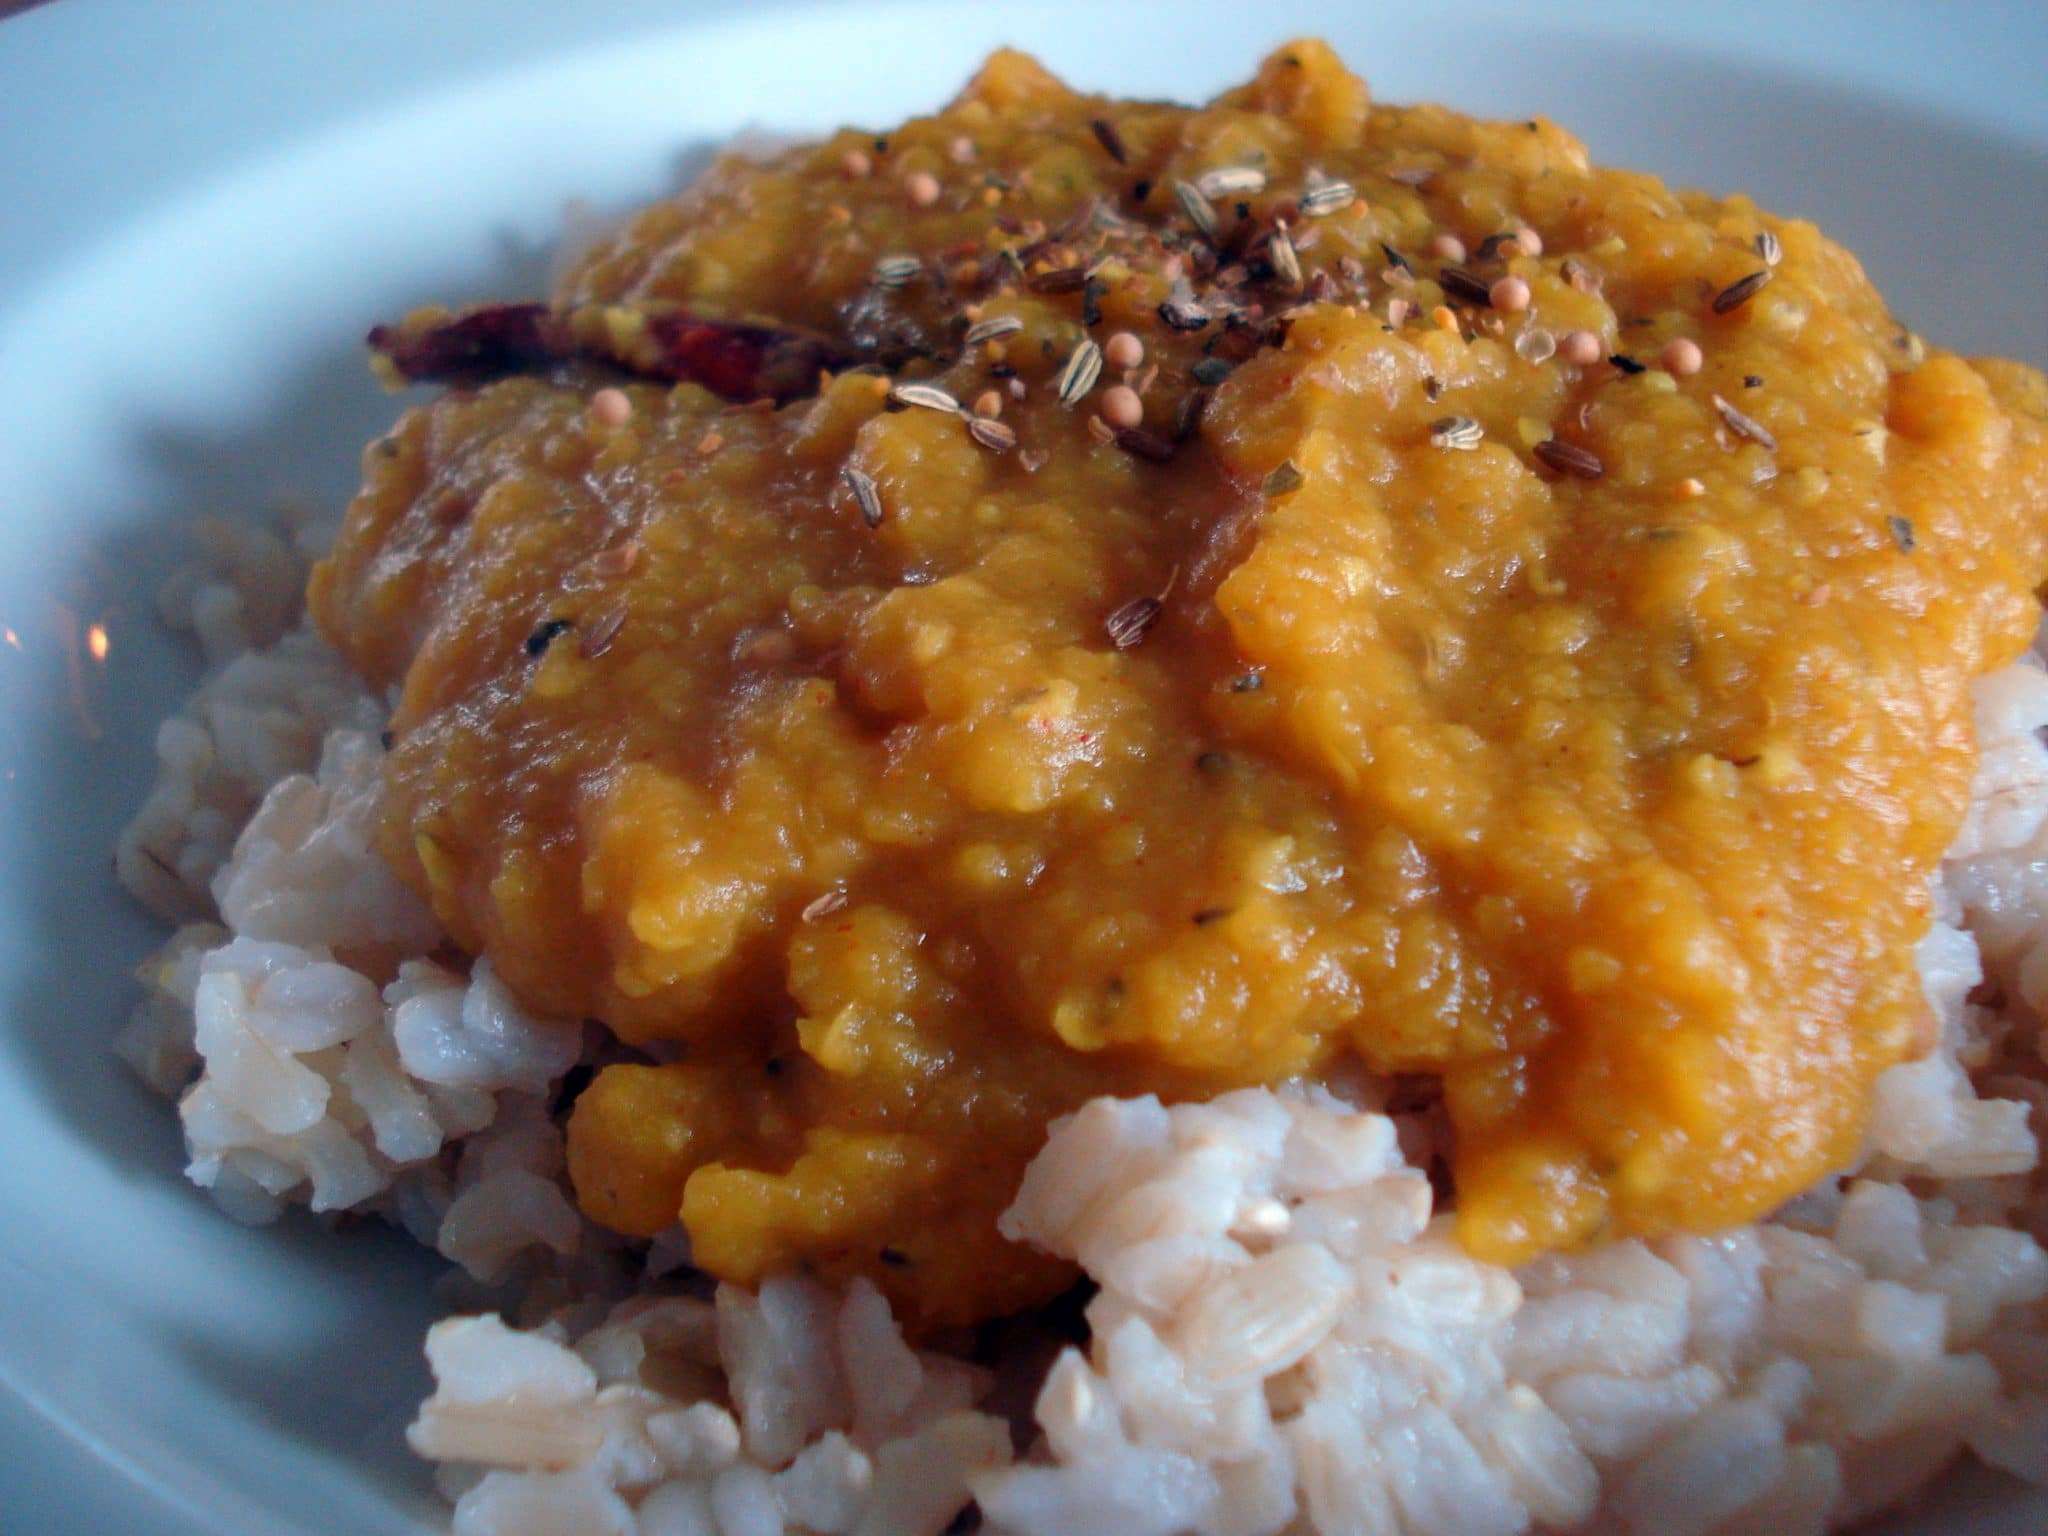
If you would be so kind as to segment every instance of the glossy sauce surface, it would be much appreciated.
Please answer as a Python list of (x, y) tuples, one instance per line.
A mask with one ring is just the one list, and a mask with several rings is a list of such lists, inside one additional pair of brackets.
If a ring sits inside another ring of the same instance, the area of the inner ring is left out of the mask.
[[(904, 362), (892, 375), (846, 371), (783, 409), (728, 405), (695, 386), (627, 385), (628, 415), (577, 368), (444, 395), (366, 453), (366, 486), (312, 592), (321, 627), (374, 680), (401, 680), (386, 850), (451, 928), (539, 1009), (598, 1018), (650, 1059), (606, 1066), (576, 1105), (571, 1167), (590, 1214), (633, 1234), (686, 1222), (699, 1264), (741, 1281), (793, 1266), (869, 1275), (926, 1327), (1041, 1300), (1065, 1279), (993, 1227), (1050, 1119), (1098, 1093), (1204, 1095), (1230, 1085), (1367, 1069), (1439, 1082), (1453, 1126), (1459, 1229), (1476, 1253), (1507, 1260), (1616, 1233), (1708, 1229), (1753, 1217), (1854, 1155), (1874, 1075), (1926, 1043), (1912, 949), (1927, 925), (1926, 880), (1959, 821), (1973, 765), (1968, 682), (2023, 648), (2048, 562), (2048, 389), (2031, 370), (1933, 353), (1890, 318), (1853, 259), (1808, 226), (1591, 166), (1559, 128), (1379, 106), (1324, 48), (1281, 49), (1246, 87), (1201, 110), (1083, 96), (1003, 54), (940, 116), (719, 169), (579, 261), (555, 300), (630, 360), (651, 315), (797, 323)], [(1082, 389), (1075, 349), (1123, 330), (1147, 355)], [(1138, 390), (1145, 425), (1120, 440), (1090, 421), (1117, 382)], [(1000, 400), (999, 430), (980, 427), (904, 382)], [(1678, 337), (1698, 343), (1697, 373), (1657, 366)], [(1598, 336), (1598, 361), (1566, 361), (1575, 331)]]

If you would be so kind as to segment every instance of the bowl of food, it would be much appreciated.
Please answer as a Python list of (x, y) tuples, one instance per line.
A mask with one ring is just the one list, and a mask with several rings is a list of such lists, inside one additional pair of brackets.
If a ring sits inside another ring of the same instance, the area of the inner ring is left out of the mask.
[[(2040, 1515), (2048, 1465), (2048, 1221), (2040, 1177), (2048, 676), (2034, 646), (2048, 561), (2048, 382), (2025, 277), (1953, 318), (1905, 268), (1914, 324), (1782, 171), (1690, 193), (1588, 147), (1558, 58), (1686, 113), (1774, 78), (1708, 52), (1500, 31), (1455, 47), (1295, 36), (1258, 17), (1141, 60), (1109, 19), (1080, 47), (1039, 17), (988, 18), (938, 46), (916, 7), (723, 19), (505, 59), (402, 89), (107, 232), (74, 215), (2, 318), (0, 363), (39, 381), (6, 431), (27, 492), (4, 596), (14, 838), (8, 1298), (0, 1355), (48, 1528), (684, 1533), (1752, 1532), (2007, 1529)], [(2042, 176), (2031, 150), (1900, 101), (1808, 87), (1782, 112), (1813, 135), (1910, 137), (1891, 188), (1946, 187), (2011, 273)], [(865, 42), (916, 60), (887, 79), (843, 66)]]

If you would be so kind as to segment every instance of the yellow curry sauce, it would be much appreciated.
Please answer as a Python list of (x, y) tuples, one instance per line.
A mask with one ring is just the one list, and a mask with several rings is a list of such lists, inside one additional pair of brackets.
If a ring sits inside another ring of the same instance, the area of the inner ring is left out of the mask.
[[(1051, 1119), (1098, 1093), (1180, 1096), (1365, 1067), (1438, 1080), (1453, 1125), (1458, 1227), (1474, 1253), (1505, 1261), (1608, 1234), (1709, 1229), (1755, 1216), (1855, 1154), (1874, 1075), (1927, 1044), (1912, 950), (1928, 923), (1927, 878), (1959, 822), (1973, 765), (1968, 682), (2024, 648), (2048, 560), (2048, 389), (2030, 369), (1931, 352), (1890, 318), (1854, 260), (1808, 225), (1605, 169), (1556, 126), (1378, 106), (1321, 44), (1297, 43), (1203, 110), (1084, 97), (1006, 52), (939, 116), (718, 169), (581, 259), (554, 301), (628, 360), (657, 314), (769, 319), (938, 354), (893, 372), (845, 370), (778, 410), (572, 368), (442, 395), (366, 453), (366, 484), (311, 594), (322, 630), (377, 682), (400, 681), (385, 849), (457, 938), (540, 1010), (599, 1018), (644, 1058), (605, 1066), (574, 1108), (570, 1165), (586, 1211), (628, 1234), (686, 1224), (698, 1264), (741, 1282), (787, 1267), (871, 1275), (921, 1327), (960, 1322), (1045, 1298), (1067, 1272), (1000, 1240), (994, 1223)], [(1117, 383), (1141, 395), (1145, 423), (1120, 435), (1096, 418)], [(1124, 330), (1145, 350), (1130, 370), (1087, 350)]]

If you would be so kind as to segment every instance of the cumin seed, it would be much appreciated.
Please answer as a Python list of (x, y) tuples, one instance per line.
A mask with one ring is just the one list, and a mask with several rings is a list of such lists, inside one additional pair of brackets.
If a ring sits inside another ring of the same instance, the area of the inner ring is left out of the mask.
[(1163, 608), (1157, 597), (1143, 596), (1125, 603), (1112, 612), (1104, 621), (1104, 630), (1112, 644), (1117, 650), (1128, 650), (1141, 642), (1160, 617)]
[(1783, 255), (1781, 241), (1774, 232), (1767, 229), (1759, 232), (1753, 242), (1753, 249), (1767, 267), (1775, 267), (1780, 264)]
[(1310, 218), (1326, 217), (1351, 206), (1357, 198), (1356, 190), (1350, 182), (1322, 176), (1311, 171), (1298, 205), (1302, 216)]
[(1450, 265), (1441, 269), (1437, 280), (1447, 297), (1476, 307), (1491, 308), (1492, 302), (1490, 286), (1462, 266)]
[(1768, 266), (1749, 274), (1724, 288), (1713, 297), (1710, 310), (1717, 315), (1726, 315), (1747, 302), (1773, 278), (1773, 271)]
[(899, 406), (914, 406), (958, 414), (961, 408), (957, 399), (944, 389), (934, 385), (913, 382), (896, 384), (889, 392), (888, 401)]
[(977, 444), (994, 452), (1004, 452), (1014, 447), (1018, 440), (1016, 432), (998, 419), (973, 416), (967, 420), (967, 433)]
[(1175, 178), (1171, 184), (1173, 193), (1182, 211), (1205, 241), (1213, 245), (1217, 242), (1219, 230), (1217, 214), (1210, 200), (1195, 185)]
[(1461, 416), (1446, 416), (1431, 422), (1429, 430), (1429, 440), (1433, 446), (1443, 449), (1467, 451), (1475, 450), (1483, 439), (1483, 429), (1474, 419)]
[(895, 289), (903, 287), (920, 275), (924, 269), (922, 260), (914, 255), (903, 254), (885, 257), (878, 261), (872, 271), (872, 280), (876, 286), (888, 289)]
[(1116, 430), (1113, 440), (1118, 447), (1134, 456), (1156, 463), (1167, 463), (1174, 457), (1175, 443), (1155, 432), (1140, 427)]
[(1725, 427), (1736, 436), (1755, 443), (1774, 453), (1779, 445), (1773, 434), (1758, 421), (1739, 410), (1718, 393), (1709, 398)]
[(1538, 462), (1555, 473), (1588, 480), (1598, 479), (1604, 474), (1604, 466), (1598, 457), (1584, 448), (1557, 438), (1551, 438), (1537, 444), (1531, 451)]
[(1063, 405), (1072, 406), (1085, 397), (1099, 379), (1103, 366), (1103, 356), (1100, 346), (1091, 339), (1084, 338), (1068, 357), (1056, 379), (1056, 394)]
[(624, 625), (627, 615), (624, 607), (616, 607), (594, 622), (579, 641), (578, 655), (587, 660), (597, 659), (609, 651)]
[(1276, 276), (1286, 289), (1298, 291), (1303, 287), (1303, 276), (1297, 252), (1284, 222), (1276, 224), (1268, 246), (1268, 256)]
[(1202, 173), (1196, 179), (1195, 186), (1203, 197), (1212, 201), (1240, 195), (1255, 195), (1264, 190), (1268, 180), (1265, 173), (1254, 166), (1219, 167)]
[(1085, 267), (1074, 265), (1054, 268), (1028, 276), (1025, 286), (1029, 292), (1042, 295), (1056, 295), (1080, 291), (1086, 283)]
[(1128, 147), (1114, 122), (1105, 118), (1091, 119), (1090, 127), (1098, 143), (1119, 167), (1129, 164)]
[(978, 322), (965, 333), (964, 344), (971, 347), (1002, 338), (1022, 330), (1025, 325), (1021, 317), (1013, 315), (1000, 315)]
[(884, 519), (884, 512), (878, 489), (872, 476), (854, 466), (846, 466), (841, 475), (852, 494), (866, 526), (872, 529), (880, 526)]

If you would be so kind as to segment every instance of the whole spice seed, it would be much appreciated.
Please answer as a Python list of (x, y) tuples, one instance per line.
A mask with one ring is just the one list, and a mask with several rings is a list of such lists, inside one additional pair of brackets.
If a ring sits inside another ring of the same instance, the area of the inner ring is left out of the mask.
[(878, 261), (872, 271), (872, 279), (876, 286), (888, 289), (901, 288), (919, 276), (924, 270), (923, 262), (916, 255), (900, 254), (885, 257)]
[(1601, 478), (1605, 468), (1599, 458), (1586, 449), (1559, 439), (1551, 438), (1535, 445), (1531, 452), (1538, 462), (1556, 473), (1589, 480)]
[(584, 660), (596, 659), (608, 651), (623, 627), (626, 619), (626, 611), (622, 606), (610, 610), (590, 626), (579, 642), (578, 653)]
[(895, 384), (890, 390), (887, 397), (890, 403), (899, 406), (913, 406), (955, 413), (960, 412), (960, 403), (945, 389), (929, 384), (912, 382)]
[(801, 910), (800, 920), (806, 924), (813, 923), (846, 907), (849, 899), (843, 890), (834, 889), (815, 898)]
[(1116, 430), (1113, 441), (1121, 450), (1154, 463), (1166, 463), (1174, 457), (1175, 446), (1172, 441), (1145, 428), (1128, 428)]
[(1231, 366), (1226, 360), (1214, 357), (1205, 357), (1195, 363), (1191, 371), (1192, 375), (1199, 384), (1208, 387), (1213, 387), (1222, 383), (1230, 374)]
[(1025, 285), (1028, 291), (1043, 295), (1065, 294), (1082, 290), (1087, 282), (1085, 267), (1078, 265), (1051, 268), (1027, 277)]
[(1176, 178), (1171, 184), (1174, 195), (1182, 211), (1205, 240), (1213, 244), (1217, 241), (1219, 228), (1216, 212), (1209, 199), (1195, 185)]
[(1350, 206), (1356, 201), (1357, 194), (1351, 183), (1311, 173), (1298, 205), (1302, 216), (1310, 218), (1324, 217), (1337, 213)]
[(1267, 180), (1265, 173), (1254, 167), (1239, 166), (1215, 168), (1203, 173), (1196, 180), (1196, 187), (1206, 199), (1217, 200), (1237, 196), (1254, 195), (1264, 190)]
[(1196, 388), (1183, 397), (1177, 407), (1174, 424), (1173, 439), (1176, 443), (1186, 441), (1196, 435), (1207, 407), (1209, 397), (1207, 389)]
[(1107, 118), (1096, 118), (1091, 120), (1090, 127), (1099, 144), (1117, 165), (1122, 166), (1129, 164), (1129, 154), (1127, 146), (1116, 124)]
[(872, 529), (880, 526), (884, 517), (883, 507), (874, 478), (862, 470), (848, 465), (841, 474), (854, 498), (866, 526)]
[(1454, 300), (1479, 307), (1490, 307), (1493, 302), (1490, 287), (1465, 268), (1455, 265), (1446, 265), (1438, 273), (1438, 281), (1446, 296)]
[(1119, 650), (1127, 650), (1139, 644), (1161, 616), (1162, 605), (1156, 597), (1144, 596), (1125, 603), (1112, 612), (1104, 621), (1104, 629), (1113, 646)]
[(1711, 396), (1711, 403), (1725, 426), (1733, 435), (1755, 443), (1771, 451), (1776, 451), (1779, 445), (1773, 434), (1758, 421), (1739, 410), (1717, 393)]
[(1012, 428), (998, 420), (990, 417), (974, 416), (967, 420), (967, 433), (977, 444), (994, 452), (1005, 452), (1017, 444), (1017, 434)]
[(1711, 302), (1711, 309), (1715, 315), (1726, 315), (1750, 300), (1757, 292), (1771, 280), (1773, 273), (1768, 266), (1749, 274), (1726, 287), (1716, 294)]
[(573, 620), (562, 618), (553, 618), (542, 622), (533, 630), (524, 642), (524, 648), (527, 656), (537, 658), (543, 656), (556, 638), (573, 626)]
[(1478, 447), (1484, 436), (1481, 426), (1469, 417), (1448, 416), (1432, 421), (1429, 430), (1429, 441), (1437, 448), (1471, 451)]
[(1102, 372), (1103, 358), (1100, 346), (1091, 339), (1084, 338), (1069, 356), (1057, 377), (1056, 392), (1061, 403), (1070, 406), (1084, 398), (1094, 386)]
[(1303, 276), (1296, 250), (1284, 221), (1276, 225), (1268, 246), (1268, 255), (1277, 278), (1286, 289), (1299, 291), (1303, 285)]
[(1407, 258), (1389, 244), (1381, 242), (1380, 247), (1389, 265), (1392, 269), (1411, 274), (1414, 270)]
[(1269, 500), (1285, 496), (1299, 489), (1304, 482), (1304, 477), (1292, 460), (1284, 460), (1267, 474), (1262, 481), (1262, 492)]
[(965, 334), (964, 344), (971, 347), (1008, 336), (1022, 330), (1025, 324), (1020, 317), (1013, 315), (1000, 315), (983, 320), (972, 326)]
[(1892, 515), (1887, 518), (1889, 530), (1896, 545), (1901, 552), (1910, 553), (1916, 548), (1917, 542), (1915, 527), (1910, 519), (1899, 515)]
[(1647, 366), (1627, 354), (1615, 353), (1608, 358), (1609, 363), (1623, 374), (1629, 376), (1638, 375), (1647, 371)]
[(1776, 267), (1782, 260), (1782, 247), (1779, 237), (1771, 230), (1762, 230), (1756, 236), (1752, 245), (1759, 258), (1769, 267)]

